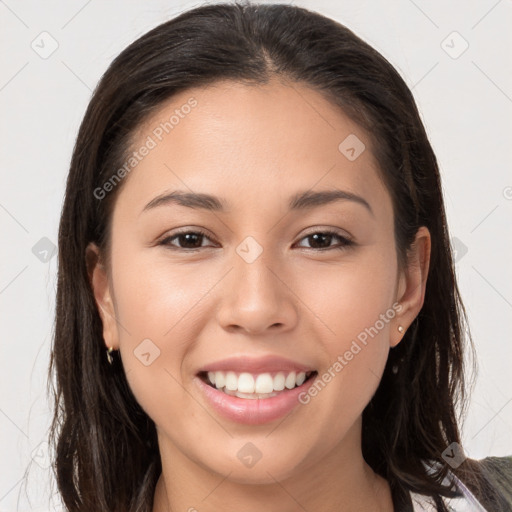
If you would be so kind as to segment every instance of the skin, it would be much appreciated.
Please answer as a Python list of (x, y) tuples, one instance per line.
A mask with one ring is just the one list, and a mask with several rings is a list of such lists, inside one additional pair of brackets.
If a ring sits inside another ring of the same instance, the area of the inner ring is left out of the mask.
[[(301, 509), (319, 511), (393, 510), (389, 484), (368, 467), (361, 454), (361, 414), (379, 384), (390, 348), (398, 344), (423, 305), (430, 254), (430, 235), (425, 226), (419, 229), (407, 269), (398, 269), (393, 230), (393, 210), (390, 195), (380, 179), (369, 135), (318, 93), (304, 86), (275, 81), (259, 87), (225, 81), (179, 93), (139, 128), (133, 146), (139, 148), (153, 129), (193, 96), (199, 103), (125, 178), (115, 204), (112, 221), (111, 262), (108, 269), (96, 245), (88, 246), (88, 257), (95, 260), (90, 277), (102, 321), (105, 346), (119, 349), (130, 387), (140, 404), (157, 426), (163, 469), (156, 491), (153, 511), (294, 511)], [(195, 373), (205, 364), (235, 355), (279, 355), (313, 366), (321, 376), (351, 345), (352, 341), (398, 301), (402, 308), (338, 374), (306, 405), (299, 405), (287, 418), (257, 426), (242, 425), (226, 419), (212, 410), (194, 382)], [(224, 214), (169, 204), (143, 211), (146, 204), (159, 195), (176, 189), (207, 193), (224, 198), (229, 206)], [(299, 191), (346, 190), (365, 198), (374, 214), (356, 202), (344, 200), (296, 212), (287, 211), (288, 198)], [(253, 237), (264, 250), (256, 260), (248, 264), (235, 250), (247, 236)], [(149, 337), (161, 353), (148, 367), (133, 354), (140, 342)], [(355, 134), (367, 148), (352, 162), (337, 147), (350, 134)], [(209, 238), (199, 238), (189, 246), (183, 237), (157, 245), (181, 227), (206, 230)], [(236, 453), (249, 441), (263, 454), (251, 469), (240, 462)], [(355, 245), (336, 250), (341, 242), (335, 237), (317, 243), (308, 236), (328, 228), (354, 241)]]

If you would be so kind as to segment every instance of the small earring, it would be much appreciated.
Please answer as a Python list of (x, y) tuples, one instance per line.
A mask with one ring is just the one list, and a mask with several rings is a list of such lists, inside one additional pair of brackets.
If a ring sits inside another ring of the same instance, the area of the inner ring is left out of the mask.
[(404, 327), (401, 325), (399, 325), (398, 328), (397, 328), (400, 333), (403, 333), (404, 331)]
[(109, 364), (112, 365), (113, 363), (113, 359), (112, 355), (111, 355), (114, 350), (113, 347), (109, 347), (107, 351), (107, 359)]

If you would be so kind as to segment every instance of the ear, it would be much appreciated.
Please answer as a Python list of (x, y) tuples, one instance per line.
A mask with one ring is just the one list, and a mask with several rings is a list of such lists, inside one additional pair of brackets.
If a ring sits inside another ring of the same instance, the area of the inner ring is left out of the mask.
[(89, 279), (103, 326), (103, 336), (106, 348), (113, 347), (116, 351), (119, 347), (119, 340), (116, 322), (116, 316), (109, 278), (107, 271), (102, 261), (100, 250), (94, 243), (90, 243), (86, 249), (86, 261)]
[[(395, 346), (400, 342), (409, 326), (411, 325), (423, 306), (430, 261), (431, 243), (430, 233), (427, 227), (421, 226), (418, 230), (414, 241), (408, 254), (407, 268), (401, 271), (398, 279), (397, 296), (396, 300), (400, 303), (401, 308), (395, 318), (394, 330), (391, 336), (390, 343), (391, 347)], [(402, 333), (397, 330), (400, 324), (404, 329)]]

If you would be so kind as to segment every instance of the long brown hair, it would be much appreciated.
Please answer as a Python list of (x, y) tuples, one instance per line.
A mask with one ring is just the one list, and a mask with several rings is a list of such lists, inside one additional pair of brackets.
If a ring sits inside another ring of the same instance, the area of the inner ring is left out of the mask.
[[(449, 470), (441, 454), (450, 443), (461, 443), (457, 410), (462, 414), (465, 398), (463, 351), (472, 345), (465, 312), (457, 286), (437, 162), (412, 95), (402, 78), (385, 58), (343, 25), (312, 11), (289, 5), (256, 5), (247, 3), (206, 5), (188, 11), (156, 27), (126, 48), (111, 64), (95, 90), (79, 130), (70, 167), (59, 232), (59, 260), (55, 334), (49, 374), (55, 377), (55, 411), (50, 437), (55, 446), (55, 469), (58, 486), (68, 511), (151, 511), (154, 490), (161, 468), (155, 425), (132, 396), (119, 358), (110, 367), (105, 356), (101, 320), (92, 294), (85, 255), (88, 242), (95, 242), (107, 257), (113, 206), (122, 183), (103, 198), (95, 194), (127, 158), (135, 129), (177, 92), (225, 79), (261, 85), (276, 77), (304, 84), (320, 93), (370, 133), (375, 157), (393, 202), (395, 242), (400, 269), (405, 267), (408, 251), (420, 225), (429, 228), (432, 241), (430, 269), (423, 308), (397, 347), (391, 350), (380, 386), (363, 413), (362, 451), (366, 462), (388, 481), (396, 498), (412, 491), (435, 496), (441, 510), (446, 510), (438, 496), (454, 496), (454, 490), (441, 483)], [(468, 460), (453, 471), (478, 491), (477, 466)], [(441, 468), (429, 474), (424, 462), (438, 461)]]

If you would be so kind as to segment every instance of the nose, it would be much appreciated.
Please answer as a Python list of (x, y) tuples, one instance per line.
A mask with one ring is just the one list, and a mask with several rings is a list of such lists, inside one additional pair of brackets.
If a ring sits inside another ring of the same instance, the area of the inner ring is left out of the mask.
[(278, 264), (267, 262), (263, 253), (256, 260), (249, 263), (235, 253), (233, 267), (222, 284), (220, 292), (220, 306), (217, 313), (218, 322), (225, 329), (232, 332), (238, 331), (253, 335), (269, 333), (274, 334), (294, 328), (298, 320), (297, 300), (290, 286), (289, 272), (284, 272)]

